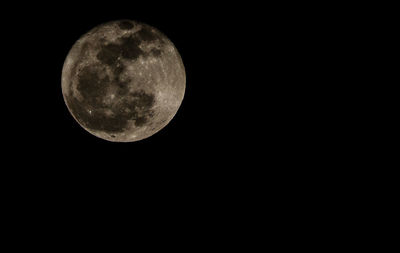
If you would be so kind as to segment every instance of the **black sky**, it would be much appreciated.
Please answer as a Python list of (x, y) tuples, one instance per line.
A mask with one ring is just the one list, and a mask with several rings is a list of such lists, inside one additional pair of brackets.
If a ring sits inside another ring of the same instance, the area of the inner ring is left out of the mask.
[[(354, 9), (349, 8), (350, 3), (283, 1), (271, 4), (267, 1), (91, 1), (3, 1), (0, 6), (1, 36), (1, 100), (0, 204), (2, 213), (3, 248), (21, 249), (26, 248), (55, 252), (68, 248), (93, 250), (96, 246), (114, 251), (118, 247), (137, 250), (142, 238), (147, 239), (146, 250), (159, 245), (165, 249), (195, 249), (252, 252), (272, 249), (271, 242), (281, 249), (290, 247), (301, 248), (342, 247), (354, 240), (359, 248), (361, 240), (354, 239), (359, 230), (371, 231), (370, 217), (380, 217), (372, 206), (381, 207), (388, 192), (395, 192), (384, 167), (381, 178), (382, 162), (364, 165), (376, 156), (361, 149), (369, 149), (371, 132), (361, 132), (366, 126), (352, 124), (366, 105), (356, 98), (375, 99), (373, 95), (360, 94), (369, 81), (359, 82), (356, 59), (367, 60), (371, 48), (362, 48), (367, 40), (353, 41), (353, 36), (363, 27), (368, 31), (376, 22), (364, 26), (365, 19), (352, 14), (360, 13), (375, 17), (374, 11), (361, 10), (366, 3), (355, 3)], [(63, 100), (61, 89), (61, 71), (68, 52), (77, 39), (96, 25), (116, 19), (131, 19), (146, 23), (159, 29), (174, 43), (182, 57), (187, 77), (185, 98), (174, 119), (162, 131), (147, 139), (132, 143), (111, 143), (93, 136), (80, 127), (70, 114)], [(347, 14), (356, 20), (352, 25), (346, 19)], [(372, 125), (375, 119), (370, 117), (366, 125)], [(357, 106), (349, 107), (348, 99)], [(358, 49), (361, 56), (353, 53)]]
[[(5, 52), (7, 59), (10, 92), (6, 95), (7, 132), (11, 138), (7, 145), (9, 152), (21, 156), (15, 162), (30, 161), (45, 168), (42, 173), (46, 174), (51, 169), (60, 169), (71, 177), (81, 174), (87, 177), (98, 172), (115, 176), (132, 173), (158, 173), (178, 177), (187, 173), (192, 177), (222, 177), (236, 175), (246, 175), (249, 168), (255, 169), (255, 173), (262, 173), (263, 164), (274, 164), (289, 163), (302, 158), (299, 154), (307, 138), (304, 129), (310, 130), (317, 127), (307, 124), (307, 103), (299, 94), (309, 95), (309, 88), (303, 88), (309, 79), (305, 78), (303, 68), (308, 51), (304, 47), (316, 42), (308, 41), (308, 25), (312, 23), (308, 15), (298, 12), (298, 6), (292, 4), (272, 5), (233, 3), (163, 3), (139, 3), (135, 1), (118, 1), (111, 3), (88, 2), (48, 3), (25, 3), (23, 8), (11, 6), (4, 9), (15, 17), (3, 21)], [(77, 39), (96, 25), (116, 19), (131, 19), (146, 23), (159, 29), (174, 43), (182, 57), (187, 76), (186, 91), (182, 105), (174, 118), (165, 128), (150, 138), (134, 143), (111, 143), (93, 136), (80, 127), (71, 116), (64, 103), (61, 91), (61, 71), (66, 55)]]

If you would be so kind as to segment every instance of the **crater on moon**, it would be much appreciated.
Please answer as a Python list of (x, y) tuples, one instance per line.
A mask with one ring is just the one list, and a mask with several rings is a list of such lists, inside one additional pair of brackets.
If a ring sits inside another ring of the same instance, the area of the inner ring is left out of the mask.
[(130, 20), (119, 20), (99, 25), (84, 35), (74, 44), (65, 61), (62, 74), (62, 92), (68, 109), (79, 124), (90, 133), (105, 140), (123, 142), (137, 141), (149, 137), (167, 125), (176, 113), (183, 99), (185, 88), (185, 71), (180, 55), (170, 40), (158, 30), (148, 25)]

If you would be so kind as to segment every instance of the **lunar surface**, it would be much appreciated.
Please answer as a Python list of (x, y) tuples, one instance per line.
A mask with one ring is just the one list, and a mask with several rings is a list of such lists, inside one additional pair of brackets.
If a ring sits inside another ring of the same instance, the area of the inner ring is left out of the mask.
[(131, 142), (140, 140), (151, 136), (167, 125), (175, 115), (184, 97), (186, 77), (184, 67), (180, 55), (170, 40), (158, 30), (148, 25), (130, 20), (120, 20), (99, 25), (82, 36), (72, 47), (64, 63), (62, 74), (62, 91), (65, 102), (72, 115), (79, 124), (90, 133), (105, 140), (119, 142)]

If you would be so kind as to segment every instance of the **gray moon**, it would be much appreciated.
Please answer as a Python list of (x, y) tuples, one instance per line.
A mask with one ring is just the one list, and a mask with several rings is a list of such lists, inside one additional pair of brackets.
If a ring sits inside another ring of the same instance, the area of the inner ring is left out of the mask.
[(62, 73), (62, 91), (65, 103), (75, 120), (88, 132), (102, 139), (115, 142), (131, 142), (141, 140), (151, 136), (166, 126), (172, 119), (178, 110), (184, 97), (186, 82), (185, 70), (181, 57), (172, 42), (163, 34), (155, 28), (145, 24), (130, 20), (118, 20), (99, 25), (85, 34), (73, 45), (64, 62)]

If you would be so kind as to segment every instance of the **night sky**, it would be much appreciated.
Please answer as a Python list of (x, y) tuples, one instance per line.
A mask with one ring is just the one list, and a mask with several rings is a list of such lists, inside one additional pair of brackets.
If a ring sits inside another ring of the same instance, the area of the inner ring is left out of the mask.
[[(318, 118), (322, 110), (310, 115), (309, 111), (318, 107), (309, 99), (314, 96), (315, 88), (314, 83), (321, 83), (322, 77), (307, 73), (316, 72), (319, 62), (312, 61), (313, 67), (309, 67), (311, 50), (325, 39), (319, 36), (308, 39), (321, 29), (309, 30), (314, 21), (306, 13), (298, 11), (300, 6), (287, 4), (277, 5), (248, 4), (227, 2), (218, 4), (203, 2), (193, 3), (189, 1), (173, 4), (166, 1), (162, 4), (151, 2), (139, 4), (135, 1), (113, 1), (108, 3), (68, 1), (61, 3), (25, 3), (22, 8), (16, 5), (3, 8), (4, 12), (12, 14), (13, 18), (2, 17), (3, 39), (3, 62), (7, 67), (7, 83), (3, 83), (7, 90), (3, 95), (5, 103), (2, 123), (6, 128), (6, 156), (13, 160), (6, 173), (21, 175), (22, 181), (47, 182), (56, 188), (73, 184), (79, 188), (90, 182), (101, 188), (106, 186), (125, 187), (136, 183), (162, 186), (167, 189), (173, 185), (179, 185), (182, 191), (197, 188), (196, 193), (215, 187), (224, 187), (233, 191), (239, 187), (259, 187), (264, 179), (263, 174), (286, 174), (294, 178), (300, 173), (290, 165), (300, 163), (314, 154), (311, 150), (318, 149), (318, 142), (310, 143), (310, 135), (320, 130), (326, 124)], [(70, 49), (79, 37), (99, 24), (118, 19), (131, 19), (148, 24), (160, 30), (174, 43), (182, 58), (186, 72), (186, 92), (181, 106), (172, 121), (163, 129), (152, 137), (134, 143), (112, 143), (93, 136), (79, 126), (70, 114), (63, 100), (61, 89), (61, 74), (64, 61)], [(289, 167), (290, 172), (282, 172)]]

